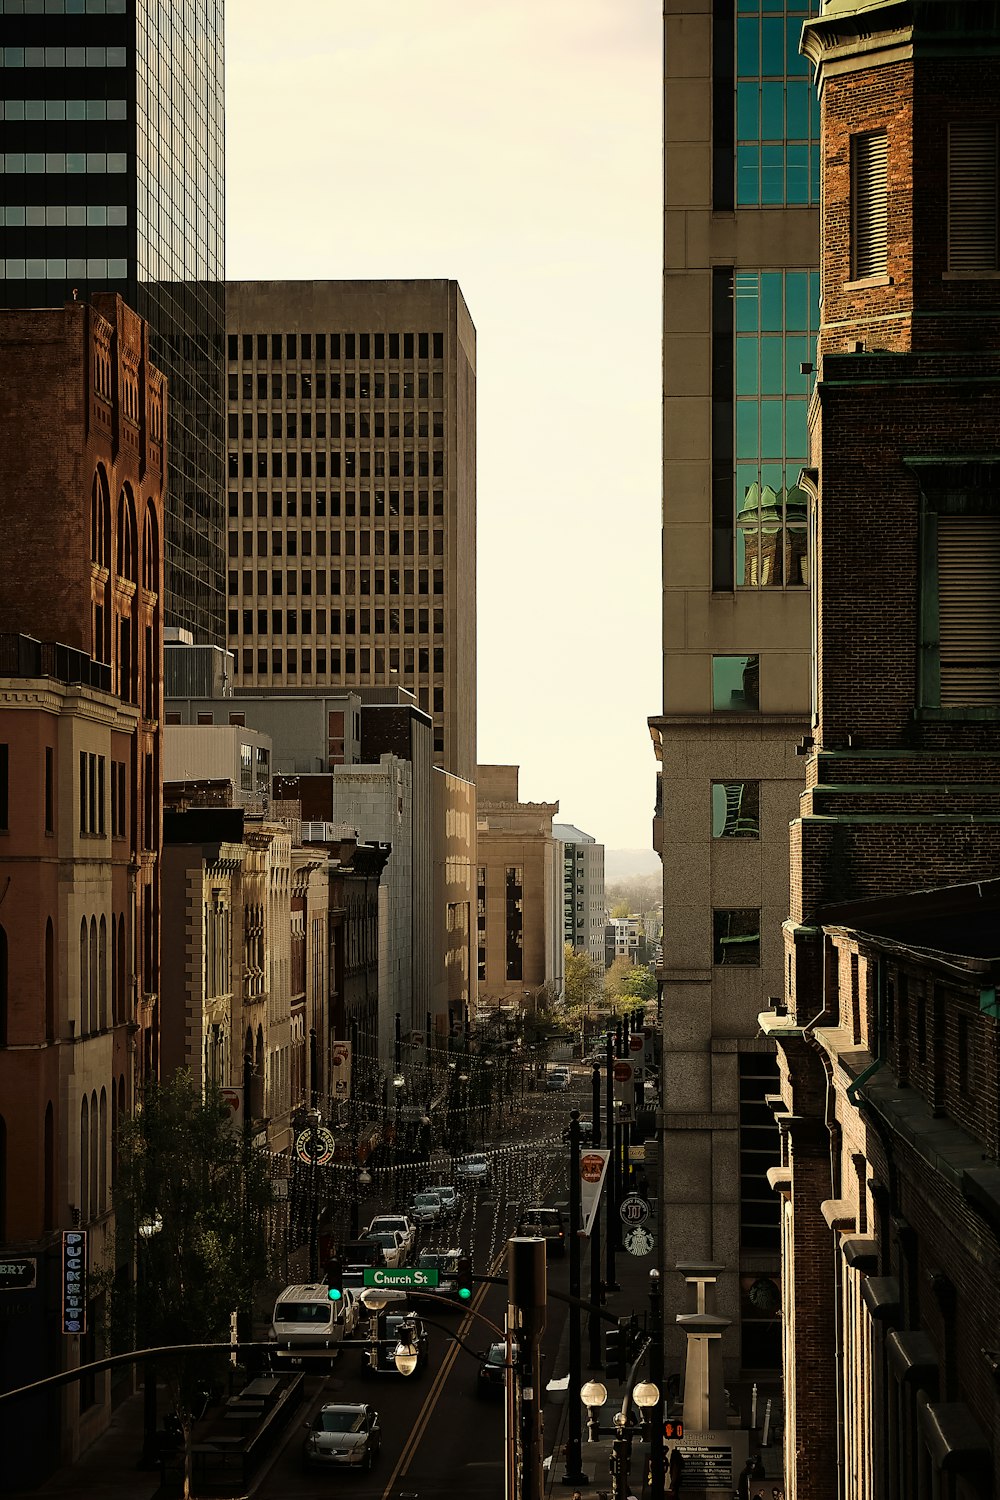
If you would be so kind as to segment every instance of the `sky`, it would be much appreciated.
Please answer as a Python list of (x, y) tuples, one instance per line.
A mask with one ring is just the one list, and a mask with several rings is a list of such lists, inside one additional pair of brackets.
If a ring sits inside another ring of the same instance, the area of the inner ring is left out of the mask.
[(477, 329), (478, 483), (478, 756), (480, 763), (518, 763), (522, 801), (559, 801), (558, 821), (574, 823), (610, 848), (649, 849), (656, 768), (645, 718), (660, 709), (660, 543), (661, 9), (656, 0), (410, 0), (231, 0), (227, 7), (227, 274), (231, 279), (444, 277), (458, 280)]

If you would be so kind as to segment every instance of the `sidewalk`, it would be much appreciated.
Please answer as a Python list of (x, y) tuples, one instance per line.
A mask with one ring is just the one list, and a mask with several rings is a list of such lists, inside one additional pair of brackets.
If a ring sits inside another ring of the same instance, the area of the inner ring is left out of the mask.
[(160, 1488), (159, 1471), (144, 1471), (137, 1468), (143, 1442), (143, 1396), (142, 1391), (122, 1401), (114, 1411), (109, 1427), (80, 1457), (74, 1465), (60, 1468), (38, 1488), (23, 1492), (4, 1492), (4, 1500), (152, 1500)]

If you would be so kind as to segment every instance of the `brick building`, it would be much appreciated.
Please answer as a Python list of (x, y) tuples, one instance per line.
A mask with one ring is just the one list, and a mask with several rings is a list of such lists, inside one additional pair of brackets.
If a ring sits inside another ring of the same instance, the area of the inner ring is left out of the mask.
[(823, 209), (822, 318), (810, 426), (813, 469), (805, 472), (814, 538), (812, 729), (805, 741), (806, 785), (791, 831), (790, 917), (785, 926), (785, 997), (760, 1023), (778, 1045), (781, 1163), (768, 1174), (781, 1199), (784, 1333), (786, 1495), (792, 1500), (993, 1496), (1000, 1478), (996, 1332), (1000, 1324), (1000, 1180), (997, 1165), (996, 877), (1000, 871), (1000, 508), (995, 479), (1000, 453), (997, 194), (999, 5), (827, 0), (821, 17), (804, 25), (802, 48), (815, 68), (822, 110)]
[[(0, 1385), (16, 1385), (94, 1359), (98, 1351), (100, 1306), (90, 1300), (82, 1317), (67, 1318), (60, 1281), (62, 1232), (80, 1229), (87, 1233), (90, 1265), (130, 1273), (114, 1261), (114, 1134), (141, 1081), (158, 1068), (161, 628), (164, 383), (149, 360), (147, 326), (117, 298), (109, 295), (55, 310), (0, 312), (0, 546), (0, 1163), (0, 1251), (33, 1267), (30, 1285), (0, 1301)], [(78, 1452), (110, 1419), (111, 1377), (105, 1372), (0, 1416), (4, 1482), (27, 1483)]]

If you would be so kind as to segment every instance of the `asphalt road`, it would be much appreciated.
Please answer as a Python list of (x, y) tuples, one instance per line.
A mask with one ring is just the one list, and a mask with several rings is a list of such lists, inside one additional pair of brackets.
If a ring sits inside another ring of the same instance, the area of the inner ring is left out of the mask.
[[(419, 1376), (366, 1375), (361, 1348), (343, 1349), (330, 1375), (308, 1377), (307, 1398), (282, 1447), (253, 1486), (254, 1500), (314, 1500), (333, 1491), (352, 1500), (427, 1500), (460, 1495), (464, 1500), (495, 1499), (503, 1494), (504, 1439), (502, 1397), (481, 1397), (475, 1389), (479, 1355), (496, 1336), (483, 1318), (502, 1328), (506, 1298), (505, 1286), (484, 1282), (477, 1287), (469, 1309), (423, 1311), (439, 1327), (429, 1327), (429, 1365)], [(456, 1225), (424, 1233), (423, 1243), (458, 1245), (471, 1250), (474, 1273), (504, 1276), (503, 1253), (521, 1203), (565, 1203), (568, 1148), (560, 1141), (571, 1107), (589, 1115), (589, 1070), (575, 1074), (570, 1090), (564, 1093), (531, 1092), (498, 1137), (472, 1149), (487, 1151), (491, 1160), (491, 1184), (465, 1195)], [(323, 1401), (365, 1401), (380, 1413), (382, 1448), (373, 1473), (304, 1473), (301, 1460), (305, 1423)], [(550, 1299), (548, 1324), (543, 1343), (543, 1384), (551, 1376), (566, 1317), (566, 1305)], [(549, 1261), (550, 1285), (565, 1291), (568, 1277), (566, 1260)], [(447, 1330), (454, 1329), (467, 1348), (452, 1339)], [(405, 1205), (388, 1202), (381, 1205), (386, 1211)]]

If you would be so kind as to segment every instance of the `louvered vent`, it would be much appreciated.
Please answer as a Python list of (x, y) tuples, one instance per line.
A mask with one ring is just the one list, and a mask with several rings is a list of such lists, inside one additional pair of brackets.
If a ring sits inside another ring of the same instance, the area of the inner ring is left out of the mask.
[(993, 122), (964, 124), (953, 124), (949, 128), (948, 185), (948, 269), (960, 271), (993, 270), (997, 268), (998, 229), (997, 126)]
[(1000, 517), (939, 516), (938, 526), (938, 552), (941, 706), (1000, 704)]
[(887, 268), (887, 137), (884, 131), (853, 137), (854, 192), (854, 275), (858, 279), (885, 273)]

